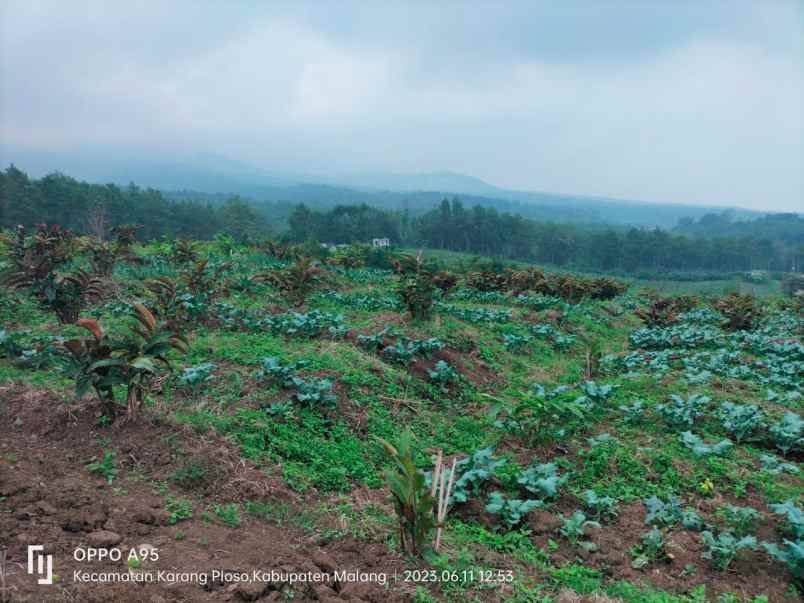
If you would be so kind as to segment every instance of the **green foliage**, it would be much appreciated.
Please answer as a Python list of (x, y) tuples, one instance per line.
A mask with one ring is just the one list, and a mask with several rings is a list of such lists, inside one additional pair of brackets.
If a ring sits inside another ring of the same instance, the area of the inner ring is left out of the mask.
[(646, 409), (645, 404), (642, 400), (635, 400), (629, 405), (622, 405), (617, 408), (623, 413), (625, 421), (629, 424), (633, 425), (637, 425), (644, 421)]
[(734, 436), (738, 444), (749, 438), (763, 426), (764, 413), (758, 406), (749, 404), (742, 405), (734, 404), (728, 401), (724, 401), (720, 407), (720, 418), (722, 426), (726, 431)]
[(609, 496), (600, 496), (593, 490), (589, 489), (583, 492), (582, 499), (586, 508), (590, 511), (592, 517), (596, 520), (603, 521), (615, 519), (619, 513), (618, 504), (617, 500)]
[(804, 582), (804, 542), (800, 539), (796, 541), (785, 539), (780, 547), (779, 544), (763, 542), (762, 546), (771, 557), (785, 564), (791, 573), (801, 586)]
[(170, 525), (174, 525), (178, 522), (192, 518), (193, 514), (193, 507), (190, 500), (172, 497), (167, 497), (166, 502), (165, 509), (169, 515), (169, 520)]
[(768, 505), (775, 514), (783, 516), (787, 520), (786, 532), (794, 537), (798, 540), (804, 539), (804, 511), (796, 505), (794, 500), (790, 499), (782, 503)]
[(236, 528), (240, 526), (241, 522), (239, 505), (235, 503), (225, 504), (214, 505), (213, 509), (217, 517), (227, 526), (232, 528)]
[(326, 271), (319, 267), (315, 261), (308, 257), (301, 256), (296, 259), (294, 263), (284, 268), (260, 274), (255, 276), (255, 281), (269, 284), (277, 288), (287, 301), (296, 306), (303, 305), (308, 296), (317, 288), (321, 286), (327, 281), (331, 280)]
[(528, 335), (504, 334), (503, 339), (504, 346), (510, 351), (517, 353), (524, 353), (533, 341), (533, 337)]
[(692, 427), (696, 419), (703, 415), (705, 409), (711, 400), (709, 397), (701, 394), (695, 394), (689, 395), (686, 399), (674, 394), (670, 396), (672, 402), (663, 404), (657, 405), (657, 411), (672, 425), (678, 428), (684, 427), (688, 428)]
[(636, 547), (631, 551), (634, 558), (631, 565), (634, 569), (641, 569), (653, 562), (667, 558), (666, 543), (663, 532), (655, 527), (640, 536), (640, 545)]
[(380, 440), (394, 466), (386, 472), (386, 480), (392, 495), (399, 525), (399, 538), (404, 551), (413, 555), (422, 554), (431, 531), (435, 526), (433, 511), (435, 502), (426, 484), (424, 475), (414, 464), (413, 437), (410, 432), (406, 432), (400, 438), (396, 447), (384, 440)]
[(742, 507), (729, 504), (718, 510), (718, 514), (723, 518), (727, 526), (738, 536), (743, 536), (753, 531), (757, 522), (761, 516), (759, 512), (750, 507)]
[(760, 458), (762, 470), (774, 475), (780, 475), (784, 473), (788, 473), (794, 475), (799, 473), (800, 471), (797, 465), (780, 461), (775, 455), (763, 454)]
[(434, 281), (433, 266), (425, 260), (420, 252), (417, 256), (407, 255), (402, 255), (398, 260), (394, 261), (394, 268), (398, 275), (395, 291), (412, 318), (422, 320), (428, 319), (431, 315), (434, 307), (436, 287)]
[(298, 370), (307, 366), (306, 361), (301, 361), (288, 365), (283, 365), (274, 357), (265, 357), (263, 361), (262, 370), (257, 372), (257, 377), (264, 378), (271, 378), (277, 381), (283, 388), (294, 389), (293, 398), (303, 406), (313, 408), (322, 407), (335, 408), (337, 401), (337, 397), (333, 392), (333, 383), (329, 378), (306, 380), (295, 374)]
[(777, 423), (773, 424), (769, 427), (769, 431), (777, 448), (786, 456), (791, 452), (799, 450), (804, 446), (804, 421), (799, 414), (788, 410)]
[(459, 379), (459, 373), (444, 360), (439, 360), (435, 365), (433, 369), (428, 369), (427, 374), (432, 381), (443, 386), (456, 381)]
[(86, 466), (87, 470), (91, 473), (100, 475), (105, 478), (108, 484), (112, 484), (118, 473), (115, 453), (109, 450), (105, 450), (102, 459), (98, 461), (93, 461)]
[(715, 536), (712, 532), (707, 530), (701, 533), (702, 541), (707, 548), (703, 555), (705, 559), (711, 560), (713, 567), (720, 571), (725, 571), (728, 567), (738, 555), (740, 551), (745, 549), (756, 550), (757, 544), (757, 539), (753, 536), (745, 536), (741, 538), (737, 538), (729, 532), (722, 532)]
[(214, 379), (213, 372), (218, 366), (213, 363), (203, 363), (198, 365), (182, 369), (182, 373), (178, 377), (178, 382), (182, 385), (189, 386), (195, 391), (203, 384), (213, 380)]
[(680, 438), (683, 444), (692, 451), (695, 456), (703, 457), (712, 456), (724, 456), (735, 446), (730, 440), (725, 439), (716, 444), (709, 445), (704, 443), (702, 439), (688, 431), (681, 433)]
[[(475, 451), (468, 457), (457, 462), (455, 468), (457, 477), (454, 482), (450, 502), (455, 503), (464, 503), (468, 501), (470, 496), (477, 496), (482, 485), (494, 476), (499, 469), (507, 463), (506, 459), (493, 457), (494, 447), (490, 446)], [(428, 474), (428, 481), (432, 476)]]
[(587, 528), (600, 528), (600, 524), (595, 521), (588, 520), (585, 514), (581, 510), (576, 510), (570, 517), (560, 516), (562, 524), (558, 531), (574, 545), (577, 544), (579, 539), (586, 535)]
[(682, 501), (678, 498), (672, 495), (667, 502), (666, 502), (655, 496), (653, 496), (643, 501), (646, 511), (645, 523), (649, 525), (665, 527), (669, 527), (677, 523), (681, 522), (683, 514)]
[(542, 500), (552, 499), (558, 496), (559, 488), (565, 484), (569, 479), (568, 475), (558, 476), (558, 466), (554, 463), (532, 465), (521, 473), (517, 479), (517, 483)]
[(488, 502), (485, 508), (487, 512), (500, 516), (503, 521), (509, 528), (513, 528), (520, 524), (524, 519), (525, 515), (532, 510), (543, 506), (544, 502), (537, 500), (524, 500), (507, 498), (499, 492), (492, 492), (489, 497)]

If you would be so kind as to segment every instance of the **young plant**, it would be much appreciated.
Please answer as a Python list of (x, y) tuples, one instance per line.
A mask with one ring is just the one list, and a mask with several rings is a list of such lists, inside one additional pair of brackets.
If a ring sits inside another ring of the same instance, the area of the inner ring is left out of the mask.
[(178, 378), (178, 381), (181, 385), (188, 386), (195, 391), (203, 384), (214, 379), (212, 373), (217, 366), (213, 363), (203, 363), (196, 366), (184, 368)]
[(716, 444), (705, 444), (703, 440), (689, 431), (681, 433), (680, 438), (683, 444), (692, 451), (694, 455), (699, 457), (716, 456), (724, 456), (735, 446), (730, 440), (725, 439)]
[(560, 516), (562, 523), (559, 532), (570, 541), (571, 545), (576, 545), (579, 539), (586, 535), (587, 528), (601, 528), (600, 524), (595, 521), (588, 520), (585, 514), (581, 510), (576, 510), (570, 517)]
[(506, 459), (493, 457), (494, 447), (490, 446), (476, 451), (472, 455), (457, 462), (455, 468), (455, 473), (460, 476), (454, 481), (450, 503), (464, 503), (468, 501), (470, 496), (478, 494), (482, 484), (494, 476), (498, 469), (507, 463)]
[(569, 480), (569, 476), (559, 476), (557, 470), (557, 465), (553, 463), (533, 465), (521, 473), (517, 482), (530, 492), (536, 495), (543, 500), (555, 498), (558, 494), (558, 489)]
[(660, 560), (667, 559), (669, 556), (666, 550), (666, 542), (662, 531), (655, 527), (643, 534), (640, 539), (640, 545), (636, 546), (632, 551), (634, 558), (631, 565), (634, 569), (641, 569), (647, 566), (651, 563)]
[(655, 496), (644, 500), (643, 503), (646, 508), (646, 514), (645, 523), (648, 525), (669, 527), (682, 521), (683, 509), (681, 500), (675, 496), (671, 496), (667, 503)]
[(796, 505), (792, 498), (783, 503), (768, 505), (775, 514), (784, 516), (788, 522), (784, 532), (799, 540), (804, 539), (804, 511)]
[(399, 526), (399, 537), (402, 548), (406, 553), (418, 556), (422, 554), (430, 533), (435, 526), (434, 515), (435, 500), (426, 484), (425, 475), (415, 466), (412, 436), (411, 432), (405, 432), (395, 447), (383, 439), (379, 439), (392, 463), (392, 468), (386, 471), (386, 480), (392, 495)]
[(719, 510), (718, 513), (724, 520), (728, 527), (732, 529), (738, 536), (744, 536), (754, 530), (756, 523), (760, 517), (760, 513), (751, 507), (742, 507), (729, 504)]
[(294, 306), (302, 306), (309, 295), (324, 283), (328, 273), (317, 264), (311, 257), (298, 257), (294, 263), (282, 269), (260, 274), (255, 277), (256, 282), (265, 282), (277, 288), (285, 299)]
[(435, 364), (434, 369), (428, 369), (427, 372), (430, 379), (434, 382), (442, 385), (443, 387), (450, 383), (457, 381), (459, 377), (457, 371), (453, 368), (444, 360), (440, 360)]
[(646, 408), (643, 401), (637, 399), (632, 404), (619, 406), (618, 409), (623, 413), (625, 422), (632, 425), (636, 425), (644, 421)]
[(590, 511), (592, 517), (596, 520), (601, 521), (610, 520), (616, 518), (619, 512), (617, 500), (608, 496), (600, 496), (590, 488), (583, 493), (583, 499), (585, 507)]
[(101, 460), (90, 463), (86, 466), (87, 470), (91, 473), (100, 475), (105, 478), (108, 484), (112, 484), (118, 473), (115, 453), (109, 450), (105, 450)]
[(492, 492), (489, 497), (486, 507), (486, 511), (493, 514), (500, 515), (504, 523), (510, 528), (514, 528), (522, 522), (526, 514), (534, 509), (542, 507), (544, 503), (538, 500), (524, 500), (507, 498), (499, 492)]
[(764, 454), (760, 456), (760, 461), (762, 466), (762, 470), (774, 475), (779, 475), (783, 473), (798, 474), (800, 471), (797, 465), (780, 461), (776, 456), (768, 454)]
[(729, 433), (733, 435), (737, 443), (739, 444), (748, 439), (763, 426), (764, 413), (758, 406), (749, 404), (742, 405), (734, 404), (728, 401), (724, 401), (721, 405), (719, 414), (722, 426)]
[(421, 251), (417, 256), (405, 255), (393, 263), (396, 271), (399, 275), (395, 291), (413, 319), (422, 320), (427, 319), (431, 316), (435, 300), (436, 286), (434, 282), (433, 269), (423, 258)]
[(720, 571), (725, 571), (732, 562), (738, 555), (740, 551), (745, 549), (756, 550), (757, 544), (757, 539), (753, 536), (745, 536), (741, 538), (737, 538), (729, 532), (722, 532), (716, 537), (712, 532), (707, 530), (701, 533), (702, 541), (707, 548), (703, 555), (704, 558), (710, 560), (715, 568)]
[(711, 399), (707, 396), (699, 394), (692, 394), (685, 399), (675, 394), (671, 396), (671, 403), (657, 405), (657, 410), (670, 424), (679, 428), (683, 427), (688, 429), (693, 426), (695, 420), (703, 414)]
[(800, 586), (804, 585), (804, 542), (800, 539), (794, 542), (785, 538), (781, 547), (774, 543), (763, 542), (762, 546), (771, 557), (785, 564)]
[(783, 456), (787, 456), (791, 452), (801, 449), (804, 444), (804, 421), (799, 414), (789, 411), (784, 413), (783, 417), (776, 423), (769, 427), (769, 431), (777, 448), (782, 452)]

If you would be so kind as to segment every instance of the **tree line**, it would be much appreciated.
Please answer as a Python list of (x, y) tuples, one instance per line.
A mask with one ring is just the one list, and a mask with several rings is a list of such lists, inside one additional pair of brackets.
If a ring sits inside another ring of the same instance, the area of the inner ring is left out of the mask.
[[(340, 205), (325, 211), (298, 205), (290, 213), (285, 230), (276, 236), (291, 242), (352, 243), (387, 237), (396, 245), (426, 247), (589, 270), (633, 273), (671, 271), (801, 271), (804, 266), (804, 219), (795, 214), (774, 214), (753, 221), (735, 222), (728, 213), (708, 215), (698, 220), (682, 220), (674, 231), (543, 222), (479, 205), (467, 207), (459, 199), (443, 200), (438, 207), (424, 213), (385, 210), (365, 205)], [(160, 191), (131, 184), (126, 187), (85, 183), (58, 173), (35, 179), (13, 166), (0, 173), (0, 227), (11, 228), (18, 224), (55, 223), (79, 232), (99, 232), (121, 224), (140, 224), (140, 239), (164, 237), (208, 239), (225, 232), (240, 241), (257, 241), (275, 236), (265, 213), (236, 196), (219, 203), (169, 199)]]

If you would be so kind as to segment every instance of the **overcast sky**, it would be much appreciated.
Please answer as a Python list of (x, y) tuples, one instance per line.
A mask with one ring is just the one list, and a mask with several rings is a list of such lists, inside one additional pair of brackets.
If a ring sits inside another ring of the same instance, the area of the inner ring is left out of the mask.
[(377, 170), (400, 172), (453, 171), (476, 176), (501, 187), (664, 201), (736, 205), (758, 209), (804, 211), (804, 1), (754, 1), (532, 2), (287, 2), (47, 2), (0, 0), (0, 140), (7, 149), (87, 151), (182, 159), (209, 152), (274, 170), (325, 173)]

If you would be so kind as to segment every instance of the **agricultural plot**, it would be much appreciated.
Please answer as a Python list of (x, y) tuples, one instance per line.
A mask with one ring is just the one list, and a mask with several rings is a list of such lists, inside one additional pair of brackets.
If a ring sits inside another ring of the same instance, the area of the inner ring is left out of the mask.
[[(25, 545), (43, 540), (62, 563), (57, 591), (63, 600), (90, 600), (91, 587), (73, 583), (68, 551), (83, 542), (150, 543), (164, 552), (159, 567), (316, 570), (331, 575), (345, 569), (377, 574), (373, 580), (315, 585), (275, 581), (260, 587), (230, 578), (205, 585), (117, 585), (103, 592), (111, 600), (262, 600), (539, 601), (726, 602), (799, 601), (804, 575), (802, 480), (804, 358), (802, 310), (789, 300), (733, 295), (720, 298), (650, 298), (611, 279), (585, 279), (528, 269), (454, 275), (413, 255), (397, 259), (392, 269), (365, 268), (360, 248), (333, 263), (313, 260), (281, 247), (247, 248), (228, 241), (137, 244), (124, 233), (105, 247), (42, 230), (33, 237), (7, 238), (3, 251), (9, 278), (0, 294), (0, 538), (15, 558), (23, 558)], [(14, 597), (35, 600), (36, 586), (13, 574)]]

